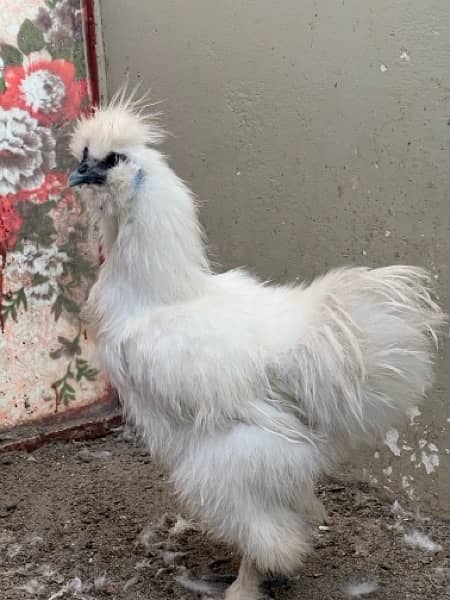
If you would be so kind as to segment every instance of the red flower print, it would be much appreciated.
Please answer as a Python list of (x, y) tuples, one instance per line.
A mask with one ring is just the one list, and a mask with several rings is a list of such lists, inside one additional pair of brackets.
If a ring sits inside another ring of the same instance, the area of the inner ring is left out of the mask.
[(55, 172), (48, 172), (44, 174), (44, 181), (39, 187), (29, 190), (20, 190), (10, 198), (16, 201), (30, 200), (36, 203), (42, 203), (48, 201), (50, 196), (59, 195), (67, 186), (67, 173)]
[(15, 107), (25, 109), (43, 125), (47, 126), (67, 120), (73, 120), (79, 116), (82, 103), (87, 95), (87, 80), (75, 80), (76, 73), (74, 64), (62, 59), (56, 60), (39, 60), (26, 67), (11, 65), (7, 66), (4, 71), (4, 79), (7, 89), (5, 93), (0, 96), (0, 103), (5, 108)]
[(45, 201), (47, 195), (55, 195), (65, 187), (66, 181), (66, 173), (52, 172), (56, 165), (55, 146), (55, 140), (51, 129), (38, 123), (37, 119), (31, 116), (28, 111), (15, 107), (6, 109), (2, 107), (2, 98), (0, 94), (0, 130), (5, 133), (0, 139), (0, 197), (9, 197), (19, 200), (29, 199), (38, 202)]
[(12, 250), (16, 243), (18, 234), (22, 225), (22, 216), (15, 210), (13, 200), (6, 197), (0, 197), (0, 246), (5, 250)]

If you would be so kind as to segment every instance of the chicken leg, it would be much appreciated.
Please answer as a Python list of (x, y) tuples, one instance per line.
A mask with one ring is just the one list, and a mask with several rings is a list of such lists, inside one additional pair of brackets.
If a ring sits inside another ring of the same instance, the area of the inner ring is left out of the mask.
[(225, 600), (262, 600), (263, 596), (260, 590), (260, 585), (262, 582), (262, 577), (254, 564), (250, 559), (243, 557), (240, 567), (238, 577), (229, 588), (225, 591)]
[(185, 575), (177, 577), (177, 582), (187, 589), (200, 595), (203, 600), (265, 600), (270, 597), (262, 591), (264, 579), (260, 572), (257, 569), (253, 561), (245, 557), (242, 560), (237, 578), (229, 585), (229, 576), (215, 577), (210, 577), (203, 579), (197, 579), (185, 574)]

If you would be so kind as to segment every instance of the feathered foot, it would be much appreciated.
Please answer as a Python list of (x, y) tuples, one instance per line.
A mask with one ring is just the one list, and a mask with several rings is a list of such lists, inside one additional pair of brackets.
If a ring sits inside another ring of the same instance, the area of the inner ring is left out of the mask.
[(262, 578), (252, 561), (244, 557), (241, 562), (239, 573), (237, 578), (225, 592), (225, 600), (261, 600), (263, 597), (260, 587), (262, 582)]
[(272, 597), (268, 590), (273, 586), (285, 585), (285, 580), (273, 579), (265, 581), (252, 562), (244, 557), (241, 564), (238, 576), (233, 582), (233, 577), (229, 576), (220, 576), (212, 578), (197, 579), (188, 575), (184, 575), (177, 578), (177, 581), (187, 589), (201, 595), (202, 600), (270, 600)]

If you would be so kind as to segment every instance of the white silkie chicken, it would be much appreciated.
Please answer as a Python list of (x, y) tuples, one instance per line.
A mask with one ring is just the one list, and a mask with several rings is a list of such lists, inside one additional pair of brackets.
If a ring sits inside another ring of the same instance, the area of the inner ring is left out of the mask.
[(307, 285), (267, 286), (240, 269), (216, 275), (210, 267), (192, 193), (151, 145), (160, 141), (163, 135), (152, 118), (145, 117), (138, 103), (120, 94), (106, 107), (78, 123), (70, 149), (82, 163), (70, 176), (70, 186), (82, 185), (88, 206), (98, 221), (106, 258), (83, 313), (95, 336), (97, 360), (119, 392), (126, 414), (142, 433), (156, 459), (166, 465), (183, 506), (213, 536), (234, 546), (243, 556), (238, 578), (226, 591), (226, 600), (254, 600), (259, 597), (259, 584), (264, 573), (296, 574), (308, 549), (312, 522), (322, 511), (314, 490), (315, 480), (361, 443), (369, 443), (419, 403), (432, 381), (433, 345), (444, 315), (430, 297), (428, 273), (410, 266), (336, 269)]

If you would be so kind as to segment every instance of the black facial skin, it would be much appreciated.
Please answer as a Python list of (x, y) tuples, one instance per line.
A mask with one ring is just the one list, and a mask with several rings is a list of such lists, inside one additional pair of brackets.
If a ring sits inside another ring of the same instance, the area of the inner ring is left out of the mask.
[(89, 158), (89, 152), (87, 147), (84, 147), (82, 159), (77, 169), (70, 174), (68, 183), (70, 187), (87, 184), (103, 185), (106, 181), (107, 174), (108, 170), (119, 164), (128, 160), (125, 154), (113, 152), (109, 153), (105, 158), (99, 161)]

